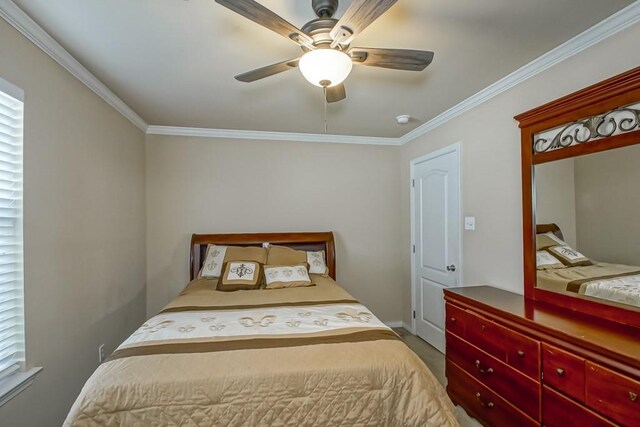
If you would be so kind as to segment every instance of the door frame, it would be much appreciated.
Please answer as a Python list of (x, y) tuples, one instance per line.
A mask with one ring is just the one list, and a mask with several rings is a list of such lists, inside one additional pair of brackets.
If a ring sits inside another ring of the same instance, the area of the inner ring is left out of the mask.
[(416, 317), (412, 314), (416, 311), (417, 291), (415, 272), (416, 259), (413, 250), (415, 235), (415, 199), (413, 181), (415, 178), (415, 169), (416, 165), (440, 156), (453, 152), (457, 153), (458, 170), (459, 176), (458, 183), (459, 223), (460, 227), (458, 247), (459, 267), (459, 286), (462, 286), (463, 280), (463, 256), (462, 245), (464, 228), (463, 223), (462, 171), (462, 162), (461, 158), (462, 152), (462, 142), (457, 142), (452, 144), (420, 156), (410, 161), (410, 177), (409, 181), (410, 203), (410, 228), (411, 236), (409, 249), (411, 256), (411, 333), (416, 335)]

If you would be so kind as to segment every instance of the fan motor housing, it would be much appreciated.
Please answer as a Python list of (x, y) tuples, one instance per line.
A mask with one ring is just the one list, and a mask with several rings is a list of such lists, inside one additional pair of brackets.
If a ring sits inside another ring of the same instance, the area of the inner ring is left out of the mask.
[(339, 0), (312, 0), (312, 7), (316, 15), (320, 18), (331, 18), (335, 13), (337, 9), (339, 4)]
[(306, 34), (310, 36), (314, 41), (314, 46), (319, 46), (325, 44), (330, 44), (333, 40), (329, 34), (339, 20), (332, 18), (319, 18), (308, 22), (300, 29)]

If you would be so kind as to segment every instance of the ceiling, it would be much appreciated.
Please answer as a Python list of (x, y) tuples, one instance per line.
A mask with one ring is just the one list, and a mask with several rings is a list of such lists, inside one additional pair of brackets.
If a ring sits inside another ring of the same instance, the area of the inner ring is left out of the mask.
[[(232, 77), (245, 71), (299, 56), (299, 48), (282, 37), (222, 7), (211, 0), (14, 0), (18, 5), (100, 80), (151, 125), (286, 132), (323, 133), (323, 91), (308, 83), (296, 69), (253, 83), (240, 83)], [(353, 41), (354, 46), (422, 49), (435, 51), (434, 62), (421, 73), (356, 66), (346, 81), (348, 99), (328, 106), (329, 134), (399, 137), (633, 2), (628, 0), (401, 0)], [(298, 27), (315, 17), (309, 0), (260, 0), (264, 4)], [(408, 113), (413, 119), (405, 126), (396, 125), (395, 116)], [(342, 0), (336, 17), (340, 16), (351, 1)]]

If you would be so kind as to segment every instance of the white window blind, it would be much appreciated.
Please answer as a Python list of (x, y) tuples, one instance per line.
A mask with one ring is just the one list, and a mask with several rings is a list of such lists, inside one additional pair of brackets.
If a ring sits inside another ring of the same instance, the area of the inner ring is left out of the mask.
[(0, 89), (0, 380), (12, 373), (24, 368), (25, 358), (24, 329), (23, 284), (22, 195), (22, 155), (23, 127), (23, 103), (4, 92)]

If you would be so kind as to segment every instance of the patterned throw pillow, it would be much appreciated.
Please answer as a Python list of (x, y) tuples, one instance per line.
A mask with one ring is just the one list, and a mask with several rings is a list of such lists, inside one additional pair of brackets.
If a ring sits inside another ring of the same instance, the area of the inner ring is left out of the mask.
[(278, 266), (268, 265), (264, 267), (266, 285), (266, 289), (271, 289), (288, 288), (313, 286), (309, 276), (306, 264), (302, 263), (302, 264), (286, 266)]
[(543, 250), (541, 250), (536, 252), (536, 265), (538, 270), (556, 269), (561, 268), (565, 268), (565, 265), (559, 260), (548, 252)]
[(306, 254), (307, 262), (309, 266), (309, 273), (313, 274), (317, 274), (325, 276), (329, 275), (328, 274), (328, 268), (325, 261), (325, 256), (324, 251), (319, 251), (315, 252), (307, 251)]
[(211, 244), (208, 245), (204, 263), (200, 273), (200, 277), (211, 278), (216, 278), (221, 276), (223, 265), (232, 261), (240, 261), (245, 260), (265, 264), (267, 260), (267, 249), (260, 247), (222, 246)]
[(224, 258), (227, 250), (227, 246), (208, 245), (204, 263), (203, 264), (200, 274), (203, 277), (212, 277), (216, 278), (221, 276), (222, 267), (224, 263)]
[(592, 265), (592, 262), (582, 254), (568, 246), (556, 246), (545, 249), (558, 259), (567, 266), (587, 266)]
[(225, 264), (224, 273), (220, 279), (217, 286), (217, 291), (225, 291), (248, 290), (259, 289), (261, 284), (262, 271), (262, 267), (260, 263), (253, 261), (232, 261)]

